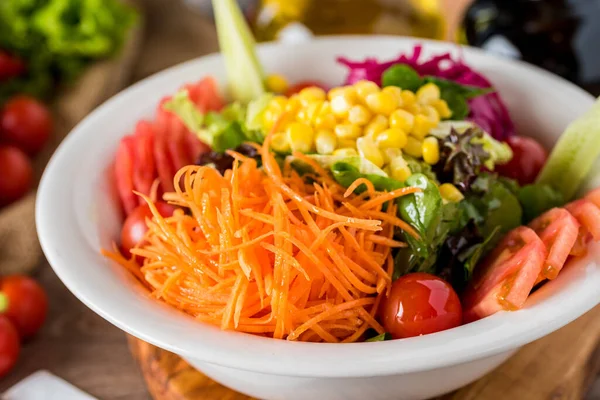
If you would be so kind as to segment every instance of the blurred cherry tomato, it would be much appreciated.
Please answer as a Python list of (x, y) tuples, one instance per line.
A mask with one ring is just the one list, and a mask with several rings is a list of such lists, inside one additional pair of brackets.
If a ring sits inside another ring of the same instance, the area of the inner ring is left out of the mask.
[[(130, 250), (143, 240), (143, 238), (148, 229), (145, 218), (152, 219), (152, 212), (147, 204), (143, 204), (134, 209), (127, 217), (122, 228), (121, 237), (121, 247), (123, 252), (128, 256), (130, 255)], [(170, 216), (175, 212), (176, 207), (161, 201), (157, 201), (155, 205), (160, 214), (164, 217)]]
[(0, 377), (4, 376), (10, 371), (17, 361), (20, 351), (20, 342), (18, 333), (12, 322), (6, 317), (0, 314)]
[(325, 90), (327, 90), (326, 86), (323, 84), (319, 82), (313, 81), (303, 81), (291, 86), (290, 86), (286, 92), (285, 91), (285, 96), (289, 97), (293, 95), (294, 94), (299, 93), (302, 89), (315, 86), (321, 88)]
[(51, 115), (47, 107), (36, 99), (26, 96), (17, 96), (6, 103), (0, 115), (0, 140), (18, 147), (29, 155), (34, 155), (40, 151), (47, 142), (52, 131), (53, 123)]
[(44, 323), (48, 309), (48, 302), (46, 294), (43, 288), (32, 278), (25, 276), (14, 275), (3, 278), (0, 282), (0, 296), (5, 302), (0, 312), (11, 320), (19, 333), (20, 337), (24, 340), (28, 339), (35, 335)]
[(6, 52), (0, 50), (0, 81), (7, 80), (20, 75), (25, 71), (25, 65), (23, 61), (17, 57), (13, 56)]
[(503, 176), (515, 179), (522, 185), (533, 183), (547, 160), (548, 154), (542, 145), (535, 140), (531, 138), (520, 136), (512, 136), (507, 141), (513, 152), (513, 157), (509, 163), (497, 166), (496, 171)]
[(460, 301), (454, 289), (444, 280), (434, 275), (423, 273), (410, 273), (394, 281), (389, 297), (382, 304), (380, 312), (385, 330), (391, 334), (394, 339), (412, 337), (436, 332), (456, 327), (462, 323), (462, 309)]
[(4, 146), (0, 145), (0, 207), (7, 205), (20, 198), (26, 194), (32, 186), (33, 178), (33, 169), (30, 161), (26, 155), (18, 148), (11, 146)]

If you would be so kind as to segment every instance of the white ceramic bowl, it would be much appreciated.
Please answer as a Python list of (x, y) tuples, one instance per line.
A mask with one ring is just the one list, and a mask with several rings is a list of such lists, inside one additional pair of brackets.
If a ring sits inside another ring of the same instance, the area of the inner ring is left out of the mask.
[[(121, 223), (114, 190), (108, 175), (119, 139), (131, 130), (139, 119), (152, 116), (160, 97), (173, 93), (183, 84), (209, 74), (225, 84), (224, 66), (220, 55), (211, 55), (179, 65), (136, 84), (102, 105), (74, 129), (57, 151), (48, 166), (39, 189), (36, 214), (39, 236), (46, 256), (61, 280), (84, 303), (107, 320), (134, 336), (180, 355), (211, 378), (241, 392), (263, 399), (422, 399), (442, 394), (474, 381), (503, 362), (521, 346), (554, 331), (578, 317), (600, 302), (600, 246), (595, 246), (588, 257), (572, 263), (553, 281), (531, 296), (523, 310), (510, 313), (502, 312), (480, 321), (446, 331), (421, 337), (377, 343), (323, 344), (288, 342), (229, 332), (203, 324), (150, 298), (126, 271), (100, 255), (100, 248), (109, 248), (118, 235)], [(552, 145), (569, 122), (589, 108), (593, 101), (592, 97), (564, 80), (528, 65), (492, 57), (476, 50), (435, 42), (419, 41), (425, 44), (425, 53), (429, 55), (448, 51), (463, 52), (465, 60), (490, 78), (506, 100), (520, 132), (537, 137), (548, 146)], [(386, 60), (413, 48), (415, 40), (392, 37), (341, 37), (322, 39), (293, 46), (270, 44), (260, 47), (260, 57), (269, 72), (283, 73), (292, 81), (315, 78), (331, 84), (341, 84), (347, 70), (336, 64), (335, 57), (340, 54), (356, 60), (371, 56)]]

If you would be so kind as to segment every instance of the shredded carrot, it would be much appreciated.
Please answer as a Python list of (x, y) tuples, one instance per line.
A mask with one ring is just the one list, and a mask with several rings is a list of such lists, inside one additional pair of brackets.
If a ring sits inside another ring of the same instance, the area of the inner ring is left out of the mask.
[[(335, 343), (361, 340), (368, 328), (383, 334), (383, 327), (375, 320), (376, 310), (382, 298), (390, 289), (393, 270), (392, 249), (407, 245), (392, 238), (396, 226), (416, 237), (414, 229), (396, 216), (394, 199), (420, 189), (404, 188), (389, 192), (378, 192), (367, 179), (358, 179), (347, 189), (335, 182), (320, 166), (304, 155), (296, 155), (314, 169), (309, 183), (288, 165), (281, 169), (269, 149), (270, 134), (261, 146), (254, 145), (262, 158), (262, 169), (255, 160), (232, 151), (227, 153), (235, 158), (233, 168), (222, 175), (208, 166), (187, 166), (178, 171), (174, 180), (174, 192), (165, 193), (162, 198), (183, 208), (167, 218), (161, 216), (150, 198), (143, 196), (153, 213), (143, 242), (131, 251), (135, 256), (128, 260), (117, 251), (102, 253), (122, 265), (144, 283), (156, 297), (202, 321), (225, 329), (290, 340), (322, 341)], [(353, 191), (363, 184), (367, 191), (357, 196)]]

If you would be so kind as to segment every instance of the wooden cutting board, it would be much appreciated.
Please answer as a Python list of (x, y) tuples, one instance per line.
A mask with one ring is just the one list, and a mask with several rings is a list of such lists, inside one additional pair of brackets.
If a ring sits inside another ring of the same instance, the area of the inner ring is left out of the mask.
[[(439, 400), (504, 400), (508, 399), (547, 400), (582, 400), (600, 370), (600, 307), (597, 307), (572, 323), (548, 336), (524, 347), (514, 356), (494, 371), (476, 382), (452, 394), (443, 397)], [(251, 398), (235, 392), (213, 381), (192, 367), (176, 355), (129, 336), (131, 351), (139, 364), (151, 394), (155, 400), (246, 400)]]

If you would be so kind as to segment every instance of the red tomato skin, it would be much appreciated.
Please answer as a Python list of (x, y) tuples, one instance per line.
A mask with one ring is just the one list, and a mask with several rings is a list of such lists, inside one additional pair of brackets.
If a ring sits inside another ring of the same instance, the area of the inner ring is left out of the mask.
[(6, 376), (16, 363), (20, 352), (20, 345), (19, 334), (11, 321), (5, 315), (0, 315), (0, 378)]
[(0, 291), (8, 300), (8, 305), (4, 313), (13, 323), (23, 340), (29, 339), (37, 333), (45, 321), (48, 309), (48, 300), (44, 289), (34, 280), (26, 276), (13, 275), (3, 278), (0, 284)]
[(33, 182), (33, 168), (29, 159), (21, 150), (13, 146), (0, 145), (0, 207), (7, 205), (17, 200), (22, 197), (31, 189)]
[(577, 200), (565, 205), (565, 209), (569, 211), (579, 222), (584, 227), (586, 231), (590, 233), (595, 241), (600, 240), (600, 209), (590, 201), (584, 198)]
[(476, 269), (474, 275), (463, 296), (463, 312), (465, 324), (488, 316), (502, 310), (516, 310), (522, 308), (542, 269), (547, 256), (546, 248), (543, 242), (531, 228), (521, 226), (509, 232), (497, 246)]
[(548, 153), (541, 144), (531, 138), (520, 136), (512, 136), (507, 141), (513, 152), (513, 158), (506, 164), (497, 166), (496, 170), (500, 175), (517, 180), (520, 185), (526, 185), (534, 182), (545, 163), (548, 157)]
[(5, 81), (18, 76), (24, 72), (26, 68), (24, 63), (21, 59), (6, 52), (0, 50), (0, 82)]
[[(130, 250), (141, 242), (148, 229), (145, 218), (152, 219), (153, 215), (148, 205), (144, 204), (139, 206), (132, 211), (126, 219), (122, 228), (121, 235), (121, 249), (125, 255), (130, 256)], [(170, 216), (175, 212), (176, 207), (162, 201), (154, 202), (154, 204), (160, 214), (164, 217)]]
[(592, 190), (586, 194), (585, 199), (589, 200), (591, 202), (599, 208), (600, 208), (600, 188), (597, 188)]
[(390, 294), (383, 302), (380, 311), (384, 327), (394, 339), (398, 339), (428, 334), (456, 327), (462, 323), (462, 309), (460, 301), (455, 291), (447, 282), (436, 276), (424, 273), (410, 273), (394, 281)]
[(5, 105), (0, 116), (0, 139), (19, 148), (29, 155), (34, 155), (38, 153), (49, 140), (53, 127), (53, 121), (50, 113), (46, 106), (34, 98), (26, 96), (17, 96), (8, 101)]
[(285, 92), (285, 96), (289, 97), (300, 92), (303, 89), (310, 87), (318, 87), (322, 89), (327, 90), (327, 89), (326, 85), (316, 81), (302, 81), (289, 87), (287, 91)]
[(553, 208), (533, 220), (529, 225), (538, 235), (546, 247), (548, 254), (545, 263), (537, 282), (547, 279), (555, 279), (564, 265), (570, 253), (578, 238), (580, 227), (579, 223), (565, 208)]

